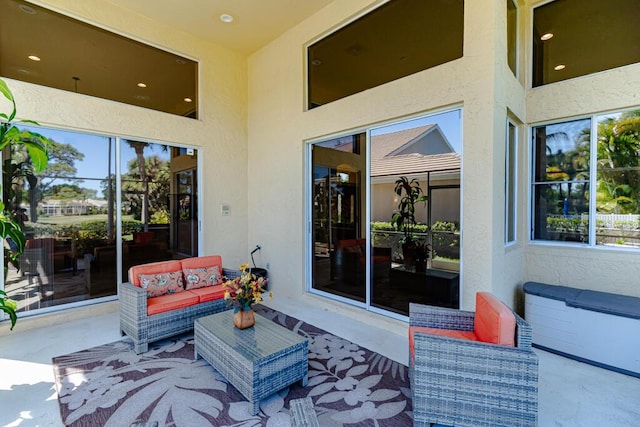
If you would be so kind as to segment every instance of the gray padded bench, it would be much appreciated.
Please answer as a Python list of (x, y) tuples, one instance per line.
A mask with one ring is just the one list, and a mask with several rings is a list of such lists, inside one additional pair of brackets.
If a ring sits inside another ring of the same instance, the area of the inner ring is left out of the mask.
[(525, 318), (533, 328), (533, 346), (598, 366), (640, 378), (640, 298), (597, 291), (585, 290), (563, 286), (557, 286), (534, 282), (524, 283), (525, 300)]

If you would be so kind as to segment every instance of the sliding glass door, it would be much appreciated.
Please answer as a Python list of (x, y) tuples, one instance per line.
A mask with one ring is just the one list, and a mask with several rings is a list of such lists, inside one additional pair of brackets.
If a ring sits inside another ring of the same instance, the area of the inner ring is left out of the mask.
[(311, 223), (311, 291), (373, 309), (406, 316), (410, 301), (455, 308), (459, 308), (460, 162), (461, 109), (370, 130), (360, 133), (310, 144), (312, 182), (310, 207)]
[(312, 261), (313, 289), (360, 302), (366, 301), (366, 284), (365, 280), (366, 268), (366, 239), (364, 238), (363, 193), (362, 175), (365, 169), (364, 144), (364, 134), (358, 134), (319, 143), (312, 146), (313, 182), (312, 199), (312, 218), (313, 230), (312, 234), (313, 256)]
[(117, 284), (126, 280), (129, 266), (150, 262), (197, 255), (197, 213), (196, 200), (197, 150), (172, 147), (156, 143), (44, 128), (25, 127), (21, 130), (36, 132), (49, 140), (49, 165), (42, 173), (32, 174), (28, 152), (22, 147), (15, 147), (3, 164), (3, 199), (8, 211), (13, 213), (26, 235), (26, 248), (14, 263), (8, 263), (4, 288), (9, 297), (17, 301), (19, 313), (35, 313), (101, 298), (113, 298), (117, 293)]

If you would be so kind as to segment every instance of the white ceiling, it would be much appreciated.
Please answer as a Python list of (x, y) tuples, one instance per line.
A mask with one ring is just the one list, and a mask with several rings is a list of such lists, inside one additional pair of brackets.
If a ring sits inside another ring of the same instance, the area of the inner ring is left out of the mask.
[[(333, 0), (173, 0), (107, 0), (113, 4), (148, 17), (153, 20), (161, 22), (242, 53), (249, 54), (259, 49), (305, 19), (332, 2)], [(220, 14), (231, 14), (235, 20), (228, 24), (220, 20)]]

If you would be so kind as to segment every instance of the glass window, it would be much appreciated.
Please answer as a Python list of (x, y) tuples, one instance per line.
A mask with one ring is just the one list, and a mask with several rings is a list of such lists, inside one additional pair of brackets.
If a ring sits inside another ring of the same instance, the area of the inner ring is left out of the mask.
[(365, 134), (360, 133), (319, 143), (312, 145), (313, 177), (313, 198), (312, 202), (313, 242), (312, 286), (314, 289), (362, 302), (365, 301), (366, 290), (364, 260), (366, 255), (365, 224), (365, 217), (362, 211), (363, 189), (363, 173), (366, 168), (365, 153), (360, 153), (364, 146)]
[(516, 167), (517, 155), (517, 128), (511, 121), (507, 121), (506, 151), (505, 174), (505, 243), (515, 242), (516, 218), (516, 203), (517, 173)]
[[(595, 116), (586, 119), (538, 127), (534, 128), (533, 226), (533, 240), (573, 241), (596, 245), (630, 248), (640, 248), (640, 110)], [(592, 155), (596, 156), (595, 162), (589, 161)], [(592, 133), (592, 123), (597, 131)]]
[[(311, 159), (309, 215), (313, 225), (309, 237), (309, 254), (311, 262), (311, 291), (371, 309), (382, 310), (394, 316), (408, 316), (409, 301), (459, 308), (460, 234), (460, 191), (462, 110), (456, 109), (370, 129), (365, 133), (333, 138), (309, 145)], [(430, 290), (425, 292), (425, 283)]]
[(535, 156), (533, 190), (534, 203), (533, 222), (533, 238), (537, 240), (550, 240), (573, 241), (588, 243), (588, 224), (589, 202), (588, 198), (589, 182), (589, 134), (591, 123), (590, 119), (586, 119), (544, 126), (535, 127), (533, 131)]
[(533, 38), (533, 83), (534, 87), (635, 63), (640, 62), (640, 32), (637, 28), (640, 14), (640, 3), (636, 0), (611, 0), (604, 2), (600, 0), (557, 0), (534, 9)]
[(385, 83), (463, 57), (463, 0), (433, 0), (429, 1), (395, 0), (387, 3), (308, 47), (308, 108), (311, 109)]
[[(116, 165), (116, 148), (118, 138), (36, 127), (21, 126), (20, 130), (35, 132), (48, 139), (50, 145), (48, 167), (37, 175), (29, 166), (31, 161), (25, 146), (13, 146), (11, 154), (3, 163), (3, 198), (6, 209), (16, 217), (26, 236), (26, 248), (13, 265), (9, 265), (3, 290), (18, 303), (18, 312), (24, 312), (117, 295), (117, 283), (127, 280), (129, 266), (150, 262), (197, 255), (197, 181), (197, 150), (191, 149), (184, 154), (165, 145), (122, 139), (120, 154), (121, 165)], [(117, 220), (117, 196), (121, 193), (121, 222)], [(122, 185), (119, 192), (116, 186), (116, 177), (120, 172)], [(118, 277), (118, 262), (122, 261), (122, 276)], [(122, 232), (122, 240), (118, 240), (118, 226)]]
[(601, 116), (597, 118), (597, 137), (596, 212), (596, 244), (610, 246), (634, 248), (640, 248), (640, 110)]
[(508, 47), (507, 58), (508, 64), (514, 75), (517, 75), (517, 8), (514, 0), (506, 0), (507, 10), (507, 49)]
[(0, 0), (0, 75), (17, 80), (116, 101), (187, 117), (197, 118), (197, 82), (198, 64), (194, 61), (150, 46), (23, 1), (13, 0)]

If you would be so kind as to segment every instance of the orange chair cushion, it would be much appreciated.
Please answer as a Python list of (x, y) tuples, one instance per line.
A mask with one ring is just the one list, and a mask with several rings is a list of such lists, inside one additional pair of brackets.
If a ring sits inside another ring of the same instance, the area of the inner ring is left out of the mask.
[(191, 293), (191, 291), (185, 291), (179, 293), (171, 294), (150, 298), (147, 299), (147, 314), (152, 315), (183, 308), (185, 308), (198, 303), (199, 299), (198, 295)]
[(478, 292), (476, 295), (476, 308), (474, 320), (474, 331), (478, 340), (483, 342), (509, 346), (515, 346), (515, 333), (516, 323), (514, 314), (507, 306), (494, 296), (487, 292)]
[(410, 352), (412, 359), (414, 354), (414, 335), (416, 332), (452, 338), (469, 340), (474, 341), (478, 341), (474, 332), (472, 331), (467, 331), (451, 330), (417, 326), (409, 326), (409, 340)]
[(226, 290), (223, 285), (218, 285), (214, 286), (209, 286), (195, 289), (191, 289), (189, 292), (194, 294), (198, 296), (200, 304), (201, 303), (216, 300), (224, 298), (224, 294)]
[(139, 274), (153, 274), (174, 272), (182, 270), (181, 261), (164, 261), (152, 263), (144, 264), (132, 267), (129, 270), (129, 280), (131, 284), (140, 287), (141, 285)]
[(217, 255), (212, 255), (210, 256), (204, 256), (184, 259), (180, 261), (182, 269), (190, 269), (205, 268), (215, 266), (215, 265), (219, 266), (220, 271), (222, 272), (222, 260), (221, 256)]

